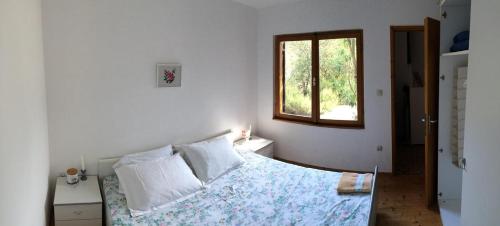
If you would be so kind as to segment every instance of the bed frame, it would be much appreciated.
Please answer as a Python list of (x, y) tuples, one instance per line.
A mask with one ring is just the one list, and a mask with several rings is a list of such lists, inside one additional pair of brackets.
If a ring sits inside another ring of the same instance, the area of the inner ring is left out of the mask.
[(105, 225), (110, 226), (112, 226), (111, 218), (110, 214), (110, 210), (108, 209), (107, 200), (106, 200), (102, 184), (103, 179), (107, 176), (114, 175), (115, 173), (113, 168), (111, 167), (121, 158), (117, 157), (115, 158), (110, 158), (102, 159), (98, 160), (98, 179), (101, 190), (101, 194), (103, 198), (103, 200), (104, 206), (103, 206), (105, 218)]
[(370, 196), (370, 210), (369, 217), (368, 226), (375, 226), (376, 224), (377, 201), (377, 197), (378, 189), (377, 184), (378, 184), (377, 180), (378, 170), (378, 166), (375, 166), (373, 173), (372, 188)]
[[(378, 166), (375, 166), (373, 173), (372, 188), (370, 195), (370, 208), (368, 224), (367, 226), (376, 226), (376, 218), (377, 196), (377, 184)], [(121, 157), (116, 157), (114, 158), (99, 159), (98, 164), (98, 174), (99, 182), (102, 189), (102, 182), (103, 178), (110, 175), (114, 175), (115, 173), (112, 167)], [(111, 226), (111, 222), (109, 222), (111, 219), (109, 215), (109, 211), (107, 207), (106, 200), (107, 199), (103, 198), (104, 203), (104, 207), (106, 218), (106, 225)], [(211, 137), (211, 138), (224, 135), (228, 133), (224, 133)]]

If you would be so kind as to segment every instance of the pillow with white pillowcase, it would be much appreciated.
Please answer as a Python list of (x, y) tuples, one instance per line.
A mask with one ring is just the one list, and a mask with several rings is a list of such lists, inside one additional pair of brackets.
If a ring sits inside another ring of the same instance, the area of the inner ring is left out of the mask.
[[(143, 152), (136, 153), (130, 154), (124, 156), (117, 162), (113, 165), (113, 169), (115, 169), (115, 170), (121, 166), (126, 165), (134, 164), (147, 161), (155, 160), (159, 158), (172, 156), (173, 152), (172, 146), (171, 145), (167, 145), (162, 147)], [(119, 179), (119, 187), (118, 191), (120, 194), (124, 194), (121, 181)]]
[(115, 169), (117, 175), (122, 184), (128, 207), (132, 216), (139, 216), (161, 208), (172, 202), (188, 196), (202, 189), (202, 183), (196, 177), (180, 155), (179, 153), (172, 156), (160, 158), (155, 160), (120, 166)]
[(233, 144), (227, 136), (224, 136), (191, 144), (175, 145), (175, 149), (181, 153), (187, 158), (187, 161), (191, 166), (198, 178), (205, 183), (210, 183), (218, 177), (235, 168), (243, 164), (246, 161), (233, 149)]

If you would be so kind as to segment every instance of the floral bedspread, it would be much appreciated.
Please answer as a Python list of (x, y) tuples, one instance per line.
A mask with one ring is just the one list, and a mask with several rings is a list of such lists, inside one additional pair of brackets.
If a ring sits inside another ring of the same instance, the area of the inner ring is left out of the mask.
[(148, 215), (132, 218), (127, 208), (125, 196), (118, 193), (118, 180), (116, 176), (109, 176), (104, 179), (103, 186), (107, 207), (112, 225), (122, 226), (129, 225), (227, 225), (332, 225), (359, 226), (368, 224), (370, 205), (370, 196), (367, 194), (337, 195), (336, 187), (341, 175), (337, 173), (305, 168), (270, 159), (253, 153), (243, 153), (243, 157), (248, 161), (244, 165), (220, 177), (203, 190), (186, 199), (175, 202), (162, 209)]

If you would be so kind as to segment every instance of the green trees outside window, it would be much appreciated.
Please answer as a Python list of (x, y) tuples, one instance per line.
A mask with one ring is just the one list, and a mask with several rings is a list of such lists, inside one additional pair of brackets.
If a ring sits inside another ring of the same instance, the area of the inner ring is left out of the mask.
[(276, 50), (275, 67), (275, 118), (311, 122), (315, 124), (321, 124), (362, 127), (364, 122), (363, 120), (362, 91), (363, 86), (362, 81), (362, 30), (345, 31), (276, 36), (275, 46)]

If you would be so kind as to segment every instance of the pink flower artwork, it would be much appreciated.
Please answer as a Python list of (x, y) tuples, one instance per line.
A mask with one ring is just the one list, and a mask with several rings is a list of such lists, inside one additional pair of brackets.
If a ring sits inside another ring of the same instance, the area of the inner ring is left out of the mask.
[(182, 69), (181, 68), (181, 64), (168, 63), (166, 64), (157, 64), (157, 68), (156, 72), (157, 72), (156, 78), (157, 82), (157, 87), (180, 87), (181, 85), (182, 74), (181, 73)]
[(163, 81), (164, 79), (166, 83), (172, 83), (175, 79), (175, 69), (171, 70), (164, 70), (164, 72)]

